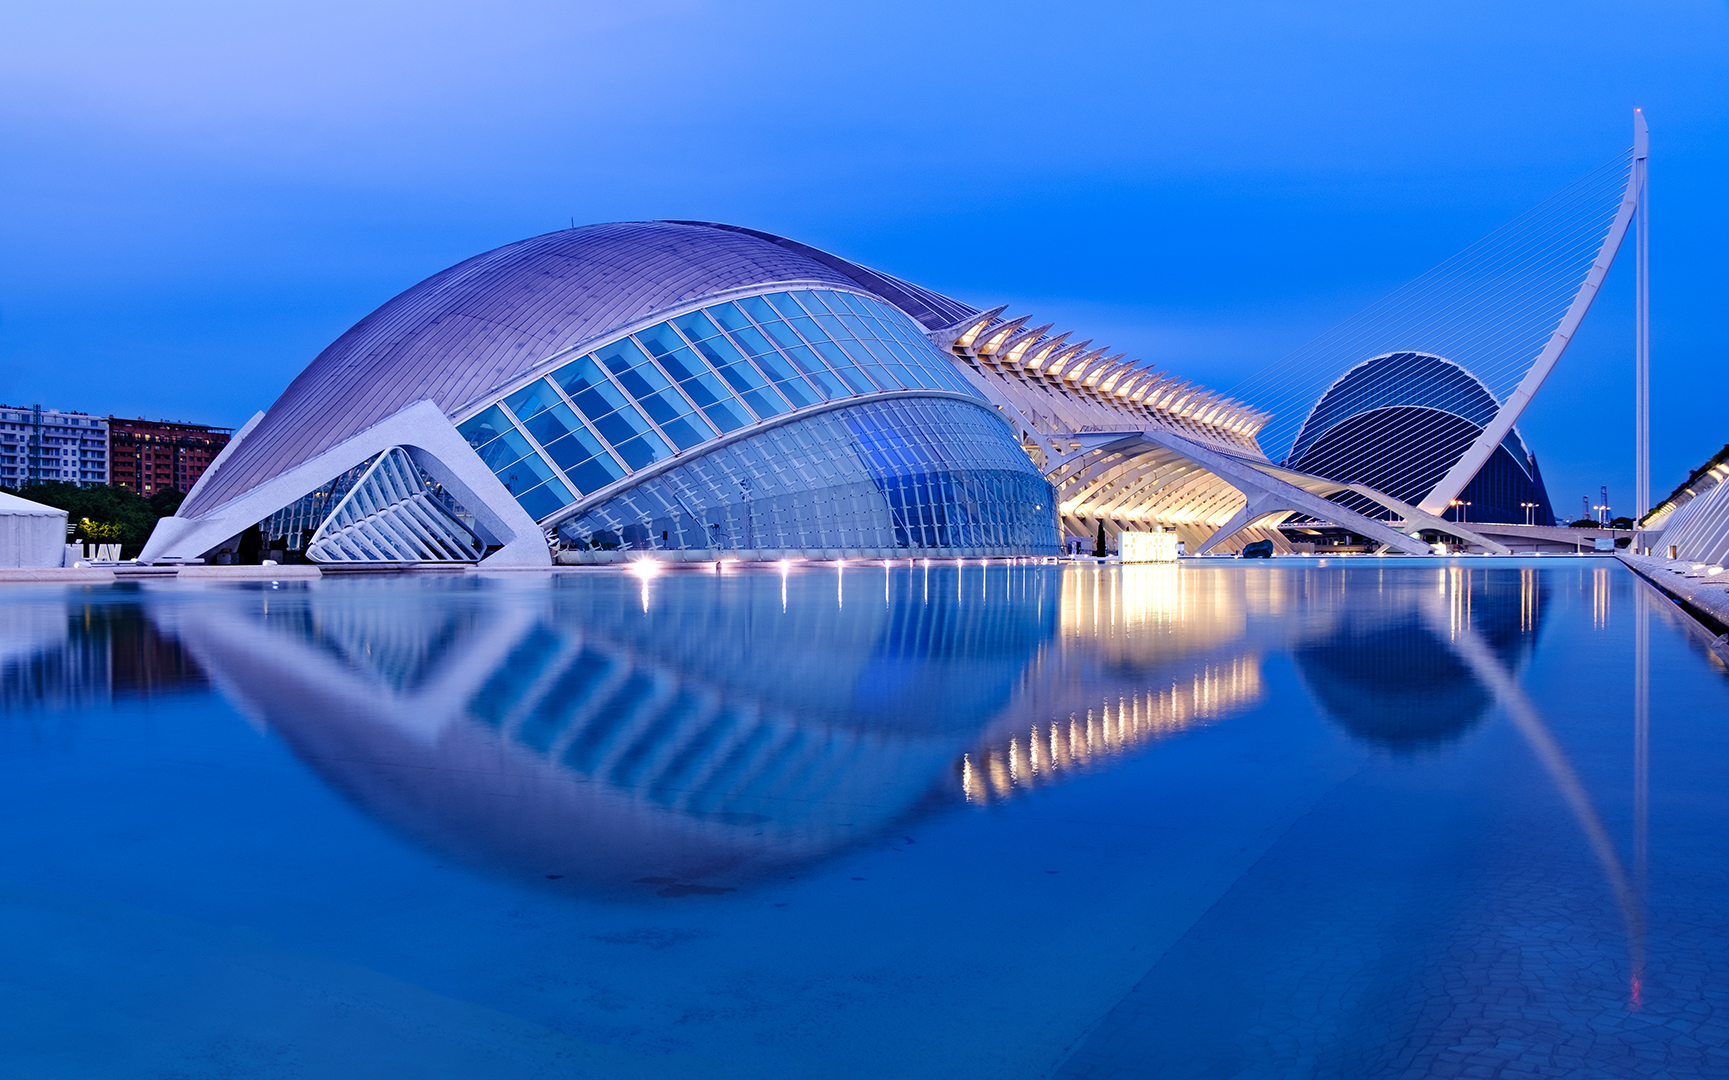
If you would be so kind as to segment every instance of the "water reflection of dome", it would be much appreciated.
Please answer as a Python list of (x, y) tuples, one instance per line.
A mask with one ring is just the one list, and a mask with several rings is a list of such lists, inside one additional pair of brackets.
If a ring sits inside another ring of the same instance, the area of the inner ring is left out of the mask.
[[(1357, 739), (1398, 751), (1418, 750), (1457, 739), (1482, 719), (1494, 697), (1462, 662), (1423, 606), (1433, 598), (1410, 582), (1404, 591), (1386, 590), (1377, 576), (1347, 574), (1328, 618), (1299, 637), (1291, 652), (1299, 674), (1326, 712)], [(1481, 590), (1472, 591), (1467, 584), (1453, 591), (1448, 620), (1467, 621), (1508, 668), (1515, 671), (1532, 649), (1545, 607), (1539, 575), (1533, 570), (1488, 570)]]
[[(1221, 717), (1260, 690), (1240, 640), (1198, 633), (1206, 649), (1188, 653), (1180, 640), (1127, 671), (1116, 657), (1058, 641), (1061, 569), (1027, 566), (914, 569), (867, 564), (793, 573), (675, 574), (649, 582), (614, 573), (507, 583), (463, 579), (409, 591), (398, 581), (328, 583), (294, 597), (273, 594), (267, 610), (237, 596), (172, 626), (239, 706), (274, 729), (302, 760), (366, 811), (429, 846), (496, 873), (604, 894), (737, 886), (905, 829), (909, 821), (939, 808), (996, 799), (1080, 773), (1178, 730)], [(1023, 770), (1015, 757), (1036, 727), (1040, 757)], [(1085, 605), (1108, 625), (1116, 616), (1111, 605)], [(982, 772), (957, 776), (971, 760)]]
[(493, 871), (591, 889), (641, 891), (642, 878), (677, 883), (723, 876), (734, 885), (881, 833), (950, 791), (950, 767), (965, 744), (1003, 708), (1029, 658), (1054, 631), (1055, 600), (1040, 589), (1049, 571), (996, 572), (1004, 592), (985, 601), (954, 588), (957, 570), (939, 570), (928, 596), (906, 603), (924, 579), (903, 569), (887, 581), (878, 573), (747, 574), (707, 579), (683, 574), (648, 586), (624, 574), (422, 594), (417, 603), (381, 605), (361, 586), (273, 598), (270, 613), (205, 611), (176, 627), (234, 699), (278, 732), (302, 759), (362, 807), (430, 845)]

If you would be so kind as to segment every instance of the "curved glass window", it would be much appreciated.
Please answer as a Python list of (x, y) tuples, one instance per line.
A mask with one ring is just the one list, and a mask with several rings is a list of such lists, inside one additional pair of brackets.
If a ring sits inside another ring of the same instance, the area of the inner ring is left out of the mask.
[(581, 513), (557, 526), (561, 542), (581, 553), (624, 549), (699, 552), (716, 559), (726, 552), (826, 553), (839, 556), (1056, 554), (1059, 544), (1052, 490), (1006, 426), (983, 406), (947, 399), (902, 399), (865, 403), (796, 421), (701, 455)]
[(789, 290), (718, 303), (662, 322), (570, 360), (458, 425), (470, 445), (538, 520), (640, 469), (782, 413), (852, 396), (904, 389), (927, 389), (979, 395), (904, 313), (874, 298), (829, 290)]

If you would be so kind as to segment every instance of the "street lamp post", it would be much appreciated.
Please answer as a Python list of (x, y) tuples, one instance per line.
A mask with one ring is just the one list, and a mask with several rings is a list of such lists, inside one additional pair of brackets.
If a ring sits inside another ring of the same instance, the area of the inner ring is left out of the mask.
[(1525, 510), (1526, 519), (1526, 526), (1534, 526), (1534, 510), (1539, 504), (1528, 502), (1523, 502), (1519, 505)]
[(1461, 504), (1464, 509), (1462, 521), (1469, 523), (1469, 513), (1468, 515), (1469, 508), (1473, 503), (1466, 501), (1461, 503)]
[(1460, 520), (1459, 515), (1459, 508), (1465, 504), (1460, 500), (1455, 498), (1450, 501), (1449, 505), (1452, 515), (1451, 520), (1456, 521)]

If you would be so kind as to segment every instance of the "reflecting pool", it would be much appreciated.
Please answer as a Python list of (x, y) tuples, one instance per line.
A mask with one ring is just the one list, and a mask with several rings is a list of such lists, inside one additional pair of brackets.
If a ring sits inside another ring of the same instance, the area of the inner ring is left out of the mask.
[(1729, 1075), (1729, 678), (1710, 641), (1612, 559), (1211, 561), (1128, 567), (849, 563), (631, 573), (352, 575), (299, 583), (7, 587), (0, 597), (0, 1074), (9, 1077), (1328, 1077)]

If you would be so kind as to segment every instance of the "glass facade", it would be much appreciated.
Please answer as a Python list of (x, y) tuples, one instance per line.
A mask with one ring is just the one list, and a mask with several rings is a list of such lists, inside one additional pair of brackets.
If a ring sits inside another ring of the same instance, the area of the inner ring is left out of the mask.
[(750, 296), (715, 304), (662, 322), (569, 361), (457, 425), (467, 441), (532, 516), (545, 521), (580, 499), (645, 467), (752, 424), (824, 402), (883, 391), (923, 389), (978, 395), (905, 314), (874, 298), (836, 290), (797, 290)]
[(823, 552), (856, 556), (908, 556), (922, 552), (952, 555), (1055, 555), (1060, 549), (1052, 490), (1008, 428), (987, 407), (949, 398), (902, 398), (818, 413), (714, 450), (629, 489), (559, 525), (557, 538), (581, 561), (602, 556), (582, 554), (624, 550), (686, 552), (710, 559), (729, 551)]

